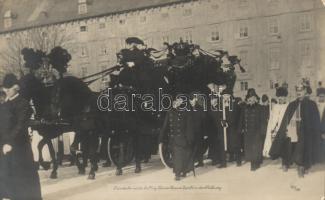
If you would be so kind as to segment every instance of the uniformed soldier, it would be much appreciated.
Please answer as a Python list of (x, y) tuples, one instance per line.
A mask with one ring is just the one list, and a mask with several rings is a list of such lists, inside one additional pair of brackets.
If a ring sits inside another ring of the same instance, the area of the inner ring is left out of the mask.
[(263, 114), (262, 110), (261, 105), (258, 104), (259, 98), (254, 89), (250, 88), (247, 93), (245, 100), (246, 100), (246, 104), (244, 108), (241, 113), (240, 119), (239, 121), (238, 132), (243, 132), (244, 136), (244, 144), (245, 160), (251, 163), (251, 171), (257, 170), (260, 166), (262, 162), (263, 140), (263, 132), (262, 134), (263, 128), (262, 123), (260, 123)]
[[(216, 136), (217, 134), (217, 150), (219, 153), (220, 157), (218, 168), (225, 168), (227, 165), (227, 153), (233, 157), (231, 161), (236, 160), (237, 166), (241, 166), (241, 133), (237, 131), (239, 123), (239, 116), (240, 118), (239, 112), (240, 112), (238, 103), (236, 103), (231, 91), (227, 89), (225, 85), (221, 85), (219, 91), (221, 94), (220, 98), (216, 99), (218, 100), (217, 105), (217, 109), (211, 113), (214, 120), (214, 124), (217, 129)], [(224, 137), (225, 137), (226, 135), (226, 141)]]
[(192, 93), (190, 102), (191, 104), (191, 110), (190, 114), (193, 119), (193, 123), (192, 125), (194, 130), (195, 138), (195, 158), (198, 163), (195, 167), (200, 167), (204, 166), (203, 160), (203, 156), (205, 152), (206, 148), (205, 142), (205, 138), (208, 134), (206, 128), (207, 112), (205, 112), (206, 104), (207, 103), (205, 98), (199, 93), (201, 92), (194, 92), (196, 93)]
[(186, 177), (187, 173), (194, 169), (194, 163), (193, 159), (194, 157), (193, 153), (194, 135), (190, 113), (181, 109), (184, 105), (184, 100), (180, 98), (176, 98), (173, 102), (173, 109), (168, 112), (165, 119), (159, 138), (160, 143), (168, 139), (168, 144), (171, 148), (172, 153), (173, 171), (175, 174), (175, 180), (179, 181), (181, 177)]

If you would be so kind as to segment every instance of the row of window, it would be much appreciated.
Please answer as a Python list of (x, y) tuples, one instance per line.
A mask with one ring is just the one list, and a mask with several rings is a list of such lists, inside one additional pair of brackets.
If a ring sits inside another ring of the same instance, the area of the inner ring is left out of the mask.
[[(299, 60), (300, 66), (304, 67), (308, 67), (312, 66), (313, 60), (313, 55), (312, 51), (313, 51), (312, 45), (310, 41), (308, 41), (300, 43), (299, 48)], [(268, 49), (267, 56), (267, 64), (269, 69), (272, 70), (276, 70), (280, 69), (282, 56), (281, 55), (281, 48), (279, 47), (272, 47)], [(241, 60), (241, 64), (247, 71), (251, 71), (249, 69), (249, 59), (250, 55), (248, 50), (242, 50), (240, 51), (239, 51), (238, 55)], [(108, 56), (110, 53), (107, 45), (103, 44), (99, 47), (98, 54), (100, 56)], [(80, 48), (80, 57), (88, 57), (89, 55), (88, 47), (86, 45), (82, 45)], [(163, 41), (164, 39), (167, 43), (169, 39), (168, 36), (163, 36)], [(121, 39), (121, 44), (124, 43), (124, 39)]]
[[(88, 3), (87, 0), (78, 0), (78, 14), (83, 15), (83, 14), (87, 14), (88, 10), (87, 7)], [(238, 1), (237, 4), (239, 9), (245, 8), (249, 6), (249, 1), (247, 0), (236, 0)], [(279, 0), (267, 0), (269, 5), (269, 6), (274, 7), (279, 5)], [(185, 9), (183, 12), (183, 16), (191, 16), (192, 14), (192, 9)], [(218, 9), (219, 7), (218, 3), (217, 4), (212, 5), (213, 10), (214, 9)], [(163, 13), (162, 16), (163, 18), (168, 17), (168, 13)]]
[[(304, 32), (311, 31), (312, 25), (311, 15), (302, 15), (300, 19), (299, 30), (300, 32)], [(247, 22), (241, 22), (239, 25), (237, 32), (235, 35), (235, 38), (240, 39), (244, 38), (248, 38), (250, 33), (249, 28)], [(275, 18), (271, 18), (270, 20), (269, 18), (268, 29), (268, 33), (271, 35), (276, 35), (280, 33), (279, 25), (279, 21)], [(212, 30), (210, 34), (210, 40), (213, 42), (220, 41), (222, 37), (222, 30), (219, 26), (215, 26)], [(182, 38), (189, 41), (192, 40), (192, 34), (191, 30), (187, 30), (189, 31), (185, 31), (185, 38)], [(87, 26), (83, 25), (84, 26), (80, 26), (80, 32), (87, 32)], [(106, 23), (99, 23), (99, 29), (102, 29), (106, 27)], [(166, 38), (164, 38), (163, 41), (166, 42)]]

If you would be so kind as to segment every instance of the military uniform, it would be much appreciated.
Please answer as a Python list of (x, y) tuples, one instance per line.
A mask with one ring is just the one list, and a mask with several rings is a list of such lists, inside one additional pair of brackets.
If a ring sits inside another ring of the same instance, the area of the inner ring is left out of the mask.
[[(229, 154), (234, 155), (239, 166), (241, 162), (241, 133), (237, 130), (238, 128), (239, 123), (240, 111), (238, 103), (234, 101), (233, 102), (231, 98), (231, 103), (230, 101), (231, 106), (226, 106), (225, 108), (226, 116), (226, 120), (223, 122), (223, 110), (220, 110), (211, 112), (216, 130), (217, 134), (216, 132), (217, 138), (216, 136), (217, 149), (217, 153), (218, 151), (220, 156), (219, 158), (220, 164), (224, 166), (226, 165), (226, 154), (224, 142), (224, 130), (223, 123), (227, 125), (226, 131), (227, 143), (227, 150)], [(220, 108), (222, 108), (222, 102), (220, 102)]]
[(257, 169), (261, 163), (262, 162), (263, 138), (263, 130), (262, 123), (259, 122), (262, 118), (263, 113), (260, 105), (256, 103), (257, 104), (251, 105), (246, 105), (242, 111), (239, 122), (239, 127), (238, 131), (243, 131), (244, 137), (244, 144), (245, 160), (249, 162), (251, 162), (252, 168), (253, 169)]
[(160, 143), (168, 138), (168, 144), (171, 149), (172, 155), (173, 166), (173, 170), (176, 175), (180, 177), (181, 173), (185, 174), (190, 171), (193, 170), (194, 166), (193, 157), (194, 157), (193, 152), (194, 134), (192, 124), (193, 126), (193, 122), (191, 116), (189, 112), (183, 111), (178, 111), (174, 109), (167, 113), (161, 133), (159, 139)]

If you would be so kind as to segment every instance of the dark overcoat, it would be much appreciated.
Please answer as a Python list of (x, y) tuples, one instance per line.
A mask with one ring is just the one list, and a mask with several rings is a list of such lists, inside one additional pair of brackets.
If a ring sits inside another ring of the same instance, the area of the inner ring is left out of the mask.
[[(230, 107), (226, 107), (226, 119), (225, 121), (227, 122), (228, 126), (226, 130), (227, 140), (227, 150), (232, 153), (239, 152), (241, 147), (241, 132), (238, 131), (239, 126), (240, 114), (240, 108), (237, 101), (232, 101)], [(213, 119), (217, 132), (218, 144), (221, 145), (221, 148), (224, 149), (224, 129), (222, 125), (223, 116), (222, 103), (221, 101), (220, 103), (220, 107), (221, 108), (216, 111), (212, 111), (211, 114), (214, 120)]]
[(28, 101), (19, 96), (14, 99), (7, 102), (9, 109), (9, 124), (8, 129), (10, 130), (3, 135), (3, 144), (8, 144), (12, 146), (12, 150), (8, 154), (4, 156), (4, 171), (6, 175), (6, 182), (8, 187), (10, 199), (17, 199), (36, 200), (41, 199), (41, 193), (39, 177), (36, 166), (34, 162), (32, 150), (28, 133), (28, 124), (31, 114), (31, 109), (29, 105)]
[(245, 159), (246, 161), (255, 162), (261, 162), (262, 157), (263, 143), (263, 127), (261, 122), (259, 121), (261, 120), (263, 116), (263, 112), (261, 106), (262, 105), (256, 104), (252, 105), (245, 105), (245, 107), (243, 107), (239, 121), (238, 131), (243, 133), (244, 135), (244, 145)]
[(10, 115), (9, 108), (6, 102), (5, 104), (0, 104), (0, 199), (5, 198), (9, 198), (7, 191), (8, 191), (6, 181), (6, 173), (5, 169), (4, 156), (2, 151), (3, 143), (3, 137), (9, 130)]
[(170, 147), (172, 154), (173, 165), (173, 169), (174, 173), (179, 174), (182, 172), (186, 173), (194, 169), (194, 156), (195, 156), (193, 152), (195, 136), (194, 132), (193, 123), (193, 118), (189, 112), (183, 111), (178, 111), (174, 109), (169, 111), (168, 111), (159, 137), (159, 141), (162, 142), (168, 140), (168, 146)]

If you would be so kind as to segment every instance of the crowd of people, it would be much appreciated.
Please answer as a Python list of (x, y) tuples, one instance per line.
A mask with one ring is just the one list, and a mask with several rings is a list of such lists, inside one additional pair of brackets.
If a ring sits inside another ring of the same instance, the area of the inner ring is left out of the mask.
[(184, 99), (180, 98), (176, 98), (173, 104), (173, 108), (167, 115), (159, 140), (161, 143), (168, 142), (172, 153), (174, 171), (176, 180), (179, 180), (192, 170), (194, 170), (194, 162), (197, 161), (197, 166), (203, 166), (204, 141), (207, 137), (209, 147), (208, 158), (212, 160), (212, 165), (216, 165), (219, 168), (226, 168), (228, 162), (236, 162), (237, 166), (241, 166), (242, 161), (249, 162), (251, 166), (251, 170), (254, 171), (261, 167), (264, 159), (270, 159), (274, 160), (280, 158), (282, 161), (282, 167), (285, 172), (293, 166), (297, 166), (298, 176), (302, 177), (306, 174), (313, 164), (323, 161), (325, 153), (324, 148), (325, 131), (324, 126), (325, 118), (324, 114), (325, 96), (325, 89), (321, 88), (317, 89), (317, 103), (310, 98), (311, 90), (308, 81), (304, 81), (296, 87), (296, 97), (294, 101), (289, 102), (287, 84), (277, 87), (276, 92), (276, 98), (270, 100), (267, 95), (263, 95), (261, 99), (253, 88), (248, 89), (247, 94), (244, 100), (240, 98), (234, 98), (232, 94), (227, 92), (223, 92), (222, 85), (218, 90), (222, 98), (211, 99), (211, 105), (222, 109), (210, 110), (204, 111), (204, 101), (194, 95), (192, 101), (192, 108), (190, 112), (184, 112), (179, 109), (184, 103)]
[[(289, 102), (288, 95), (288, 89), (286, 85), (276, 87), (276, 99), (269, 99), (267, 95), (260, 97), (253, 88), (249, 88), (244, 99), (234, 97), (232, 90), (226, 87), (230, 84), (221, 84), (207, 85), (212, 94), (218, 94), (216, 98), (205, 99), (193, 92), (190, 96), (190, 106), (184, 110), (185, 99), (175, 94), (171, 110), (167, 111), (165, 119), (160, 131), (158, 142), (162, 145), (167, 145), (172, 158), (172, 165), (176, 181), (180, 180), (197, 167), (204, 166), (204, 154), (208, 148), (208, 159), (212, 160), (211, 164), (221, 168), (226, 168), (228, 162), (236, 162), (236, 166), (241, 166), (243, 161), (250, 162), (252, 172), (258, 170), (262, 165), (265, 158), (275, 159), (282, 158), (282, 167), (285, 172), (295, 164), (299, 177), (303, 177), (312, 165), (324, 160), (325, 150), (324, 146), (325, 132), (325, 88), (320, 87), (317, 91), (317, 103), (310, 98), (312, 91), (308, 81), (304, 80), (295, 88), (296, 96), (295, 100)], [(12, 199), (41, 199), (41, 194), (39, 178), (37, 171), (38, 167), (34, 162), (28, 130), (29, 122), (32, 112), (29, 102), (20, 96), (20, 86), (16, 77), (12, 74), (7, 74), (4, 79), (0, 93), (0, 199), (6, 197)], [(136, 60), (144, 60), (142, 51), (136, 49), (126, 51), (126, 64), (131, 68), (139, 65)], [(130, 71), (125, 70), (126, 75), (121, 72), (120, 80), (124, 85), (128, 84)], [(140, 78), (146, 79), (149, 74), (141, 74)], [(141, 169), (138, 163), (135, 171), (139, 173)], [(133, 37), (134, 39), (126, 43), (137, 44)], [(135, 146), (140, 146), (142, 140)], [(121, 168), (119, 172), (117, 175), (121, 175)], [(187, 58), (186, 55), (179, 58), (183, 58)], [(139, 82), (145, 85), (145, 81)]]

